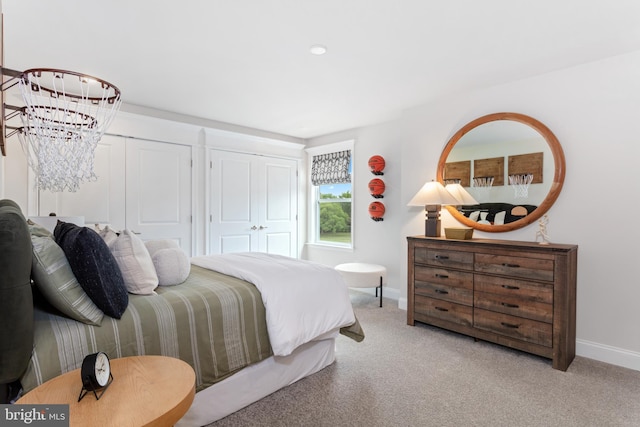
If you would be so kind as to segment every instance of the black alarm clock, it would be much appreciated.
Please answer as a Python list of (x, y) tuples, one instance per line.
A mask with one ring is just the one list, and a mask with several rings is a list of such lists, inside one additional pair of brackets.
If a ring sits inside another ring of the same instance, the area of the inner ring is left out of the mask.
[[(83, 361), (80, 371), (82, 384), (82, 389), (78, 399), (79, 402), (88, 392), (93, 392), (97, 400), (101, 397), (111, 383), (113, 379), (111, 372), (109, 359), (106, 353), (102, 352), (98, 352), (86, 356)], [(99, 395), (97, 391), (101, 391)]]

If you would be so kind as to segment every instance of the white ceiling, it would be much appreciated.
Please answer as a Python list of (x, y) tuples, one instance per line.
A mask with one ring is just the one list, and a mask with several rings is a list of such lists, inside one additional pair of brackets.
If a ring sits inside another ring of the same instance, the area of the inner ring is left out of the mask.
[[(4, 0), (1, 5), (4, 18), (4, 52), (6, 68), (21, 70), (42, 66), (88, 73), (119, 86), (126, 103), (303, 138), (307, 138), (393, 119), (406, 109), (461, 91), (489, 86), (640, 49), (640, 0), (625, 0), (223, 0)], [(329, 51), (323, 56), (310, 55), (309, 47), (314, 44), (325, 44)]]

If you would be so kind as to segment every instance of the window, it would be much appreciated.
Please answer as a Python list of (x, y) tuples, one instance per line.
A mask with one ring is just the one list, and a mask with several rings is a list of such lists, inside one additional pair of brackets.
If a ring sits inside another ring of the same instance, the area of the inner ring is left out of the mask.
[[(338, 151), (324, 151), (312, 156), (311, 161), (311, 175), (313, 212), (312, 225), (312, 241), (316, 243), (348, 247), (352, 247), (352, 186), (351, 182), (352, 166), (351, 143), (348, 148)], [(335, 150), (335, 146), (330, 146)]]

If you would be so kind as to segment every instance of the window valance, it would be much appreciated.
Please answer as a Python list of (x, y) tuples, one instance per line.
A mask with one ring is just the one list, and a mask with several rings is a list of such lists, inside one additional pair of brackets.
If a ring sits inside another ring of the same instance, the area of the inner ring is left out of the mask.
[(351, 175), (349, 171), (351, 152), (349, 149), (344, 151), (336, 152), (312, 156), (311, 182), (315, 186), (328, 184), (351, 183)]

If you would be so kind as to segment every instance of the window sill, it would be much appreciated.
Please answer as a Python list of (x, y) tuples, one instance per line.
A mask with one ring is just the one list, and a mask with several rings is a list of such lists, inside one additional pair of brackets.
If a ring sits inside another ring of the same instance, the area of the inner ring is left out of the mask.
[(334, 250), (346, 252), (353, 252), (354, 250), (352, 245), (346, 246), (348, 245), (341, 245), (328, 243), (312, 242), (307, 242), (305, 245), (309, 247), (326, 250)]

